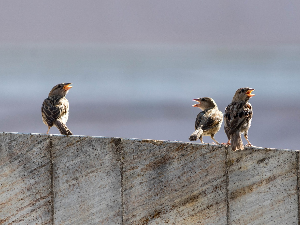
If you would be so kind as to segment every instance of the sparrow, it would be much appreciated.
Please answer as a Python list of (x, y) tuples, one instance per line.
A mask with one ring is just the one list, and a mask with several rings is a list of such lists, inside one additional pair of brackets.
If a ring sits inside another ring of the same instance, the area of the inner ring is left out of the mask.
[(222, 124), (223, 118), (223, 113), (219, 110), (217, 105), (213, 99), (208, 97), (205, 97), (196, 99), (193, 100), (199, 103), (192, 105), (194, 107), (200, 108), (202, 111), (197, 115), (195, 123), (195, 131), (190, 135), (189, 140), (191, 141), (195, 141), (199, 138), (202, 144), (203, 142), (203, 136), (211, 136), (211, 139), (218, 144), (220, 143), (215, 140), (214, 136), (220, 129)]
[(48, 134), (50, 129), (52, 126), (56, 126), (62, 135), (72, 135), (72, 133), (68, 128), (66, 125), (67, 119), (68, 121), (69, 111), (69, 103), (65, 96), (71, 88), (72, 88), (71, 83), (61, 83), (53, 87), (48, 96), (44, 101), (41, 108), (42, 116), (43, 123), (48, 126), (48, 129), (47, 134)]
[(246, 146), (252, 146), (248, 138), (248, 131), (251, 125), (252, 116), (253, 114), (253, 110), (251, 104), (247, 101), (256, 94), (252, 94), (253, 88), (246, 87), (244, 88), (239, 88), (236, 92), (233, 98), (231, 103), (225, 108), (224, 121), (224, 129), (229, 141), (227, 143), (229, 146), (231, 141), (232, 150), (243, 150), (244, 146), (241, 137), (241, 133), (244, 133), (244, 136), (248, 143)]

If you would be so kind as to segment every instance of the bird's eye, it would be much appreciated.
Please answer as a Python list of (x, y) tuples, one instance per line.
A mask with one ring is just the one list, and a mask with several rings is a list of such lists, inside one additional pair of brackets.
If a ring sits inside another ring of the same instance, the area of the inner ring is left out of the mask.
[(204, 98), (202, 98), (201, 101), (206, 101), (206, 99)]

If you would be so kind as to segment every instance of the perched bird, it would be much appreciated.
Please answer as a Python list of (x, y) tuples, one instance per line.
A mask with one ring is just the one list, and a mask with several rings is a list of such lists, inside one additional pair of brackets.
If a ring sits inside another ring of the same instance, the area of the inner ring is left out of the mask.
[(254, 89), (247, 87), (245, 88), (241, 88), (237, 90), (233, 98), (231, 103), (226, 107), (224, 117), (224, 129), (229, 141), (227, 143), (229, 146), (231, 141), (232, 150), (243, 150), (244, 146), (241, 137), (241, 133), (244, 133), (244, 136), (248, 143), (247, 146), (252, 146), (248, 139), (248, 131), (251, 125), (251, 123), (253, 112), (251, 104), (247, 101), (256, 94), (251, 94)]
[(217, 105), (213, 99), (208, 97), (202, 97), (204, 98), (193, 99), (199, 103), (191, 106), (199, 108), (202, 110), (197, 116), (195, 123), (195, 130), (191, 135), (189, 138), (190, 141), (195, 141), (199, 138), (202, 144), (203, 142), (203, 136), (211, 136), (212, 140), (218, 144), (220, 143), (215, 140), (214, 136), (220, 129), (223, 120), (223, 116), (222, 112), (218, 109)]
[(59, 130), (61, 134), (66, 135), (72, 135), (72, 133), (68, 128), (66, 125), (67, 119), (68, 121), (69, 111), (69, 103), (67, 99), (65, 97), (69, 90), (70, 89), (72, 88), (71, 83), (61, 83), (53, 87), (48, 96), (49, 97), (44, 100), (41, 110), (42, 114), (42, 119), (44, 123), (44, 124), (48, 126), (48, 129), (47, 134), (48, 134), (50, 129), (52, 126), (56, 126)]

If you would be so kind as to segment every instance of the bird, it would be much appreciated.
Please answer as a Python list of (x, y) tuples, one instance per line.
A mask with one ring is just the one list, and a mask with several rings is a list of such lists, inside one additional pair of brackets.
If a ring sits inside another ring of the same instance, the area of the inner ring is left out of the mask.
[(248, 138), (248, 131), (251, 125), (253, 113), (252, 105), (248, 102), (251, 97), (255, 96), (255, 94), (252, 94), (253, 88), (246, 87), (244, 88), (240, 88), (236, 91), (231, 103), (225, 108), (224, 119), (224, 129), (228, 139), (227, 145), (231, 144), (232, 150), (243, 150), (244, 148), (243, 142), (241, 137), (241, 133), (244, 133), (244, 136), (248, 143), (246, 146), (252, 146)]
[(72, 135), (72, 133), (68, 128), (66, 125), (67, 119), (68, 121), (69, 111), (69, 103), (65, 96), (71, 88), (72, 88), (71, 83), (62, 83), (55, 85), (51, 90), (47, 98), (44, 100), (41, 108), (42, 116), (43, 123), (48, 126), (47, 134), (48, 134), (51, 127), (53, 126), (57, 127), (61, 134), (66, 135)]
[(215, 140), (214, 135), (220, 130), (223, 120), (223, 113), (219, 110), (217, 105), (215, 101), (211, 98), (207, 97), (201, 97), (203, 98), (192, 99), (198, 103), (191, 106), (195, 107), (200, 108), (202, 111), (197, 115), (195, 123), (195, 131), (190, 135), (189, 140), (191, 141), (195, 141), (199, 138), (202, 144), (203, 142), (203, 136), (211, 136), (211, 138), (215, 143), (219, 144), (220, 143)]

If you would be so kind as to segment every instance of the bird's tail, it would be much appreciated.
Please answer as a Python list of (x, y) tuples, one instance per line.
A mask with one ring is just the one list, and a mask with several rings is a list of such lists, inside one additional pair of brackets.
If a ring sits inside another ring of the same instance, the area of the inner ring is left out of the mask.
[(54, 123), (55, 126), (57, 127), (61, 134), (66, 135), (72, 135), (72, 133), (65, 124), (60, 121), (61, 120), (56, 120)]
[(243, 150), (244, 148), (244, 147), (241, 137), (241, 133), (237, 131), (238, 132), (233, 133), (231, 137), (231, 142), (232, 150)]
[(195, 141), (200, 138), (201, 134), (202, 136), (203, 130), (202, 129), (198, 129), (196, 130), (190, 135), (189, 140), (191, 141)]

